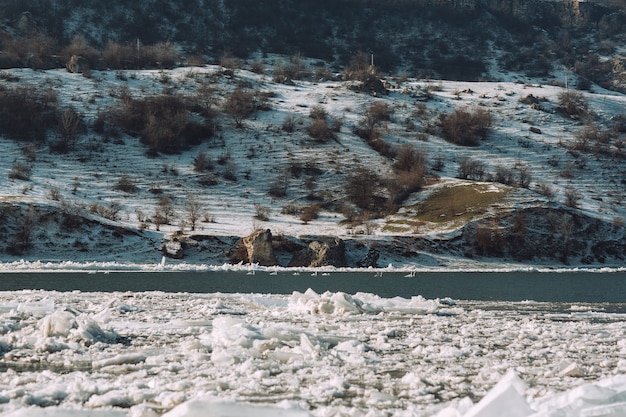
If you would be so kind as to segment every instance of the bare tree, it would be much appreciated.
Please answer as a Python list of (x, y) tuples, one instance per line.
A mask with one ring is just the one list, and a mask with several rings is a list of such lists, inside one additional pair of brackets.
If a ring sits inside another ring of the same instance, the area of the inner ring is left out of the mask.
[(186, 208), (188, 221), (191, 229), (191, 231), (195, 231), (196, 225), (201, 216), (201, 205), (197, 198), (192, 195), (188, 195), (185, 206)]

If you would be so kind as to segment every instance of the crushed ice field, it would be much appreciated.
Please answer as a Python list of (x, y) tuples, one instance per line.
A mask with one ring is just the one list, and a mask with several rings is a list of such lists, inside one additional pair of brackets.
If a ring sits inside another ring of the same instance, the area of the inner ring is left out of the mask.
[(533, 302), (507, 303), (423, 299), (419, 297), (386, 299), (370, 294), (295, 292), (290, 295), (257, 294), (123, 293), (54, 292), (29, 290), (0, 293), (0, 416), (100, 416), (105, 417), (206, 416), (215, 417), (396, 416), (481, 417), (504, 416), (523, 417), (626, 416), (626, 315), (599, 304), (560, 305)]

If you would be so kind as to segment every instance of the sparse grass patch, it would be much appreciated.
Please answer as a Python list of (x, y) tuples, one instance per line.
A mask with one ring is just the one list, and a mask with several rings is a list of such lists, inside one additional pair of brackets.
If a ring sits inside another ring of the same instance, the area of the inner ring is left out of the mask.
[(469, 185), (446, 186), (434, 192), (424, 201), (415, 207), (418, 214), (416, 217), (423, 221), (440, 224), (452, 221), (459, 222), (466, 222), (475, 217), (483, 215), (489, 207), (505, 200), (508, 194), (508, 189), (496, 188), (492, 185), (484, 184), (475, 184)]

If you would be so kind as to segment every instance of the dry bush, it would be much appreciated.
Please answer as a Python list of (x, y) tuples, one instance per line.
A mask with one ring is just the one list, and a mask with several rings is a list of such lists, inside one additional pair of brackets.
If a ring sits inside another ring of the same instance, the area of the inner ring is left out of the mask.
[(320, 143), (325, 143), (330, 140), (336, 138), (333, 131), (325, 118), (321, 119), (317, 118), (312, 120), (311, 124), (307, 127), (307, 131), (308, 135), (316, 141)]
[(369, 146), (371, 147), (383, 156), (391, 157), (395, 156), (393, 150), (382, 137), (382, 134), (379, 128), (382, 122), (389, 120), (391, 112), (385, 102), (377, 102), (368, 107), (365, 112), (363, 117), (357, 126), (355, 133), (360, 137), (366, 140)]
[(270, 185), (269, 189), (269, 193), (272, 197), (281, 198), (286, 196), (289, 184), (289, 177), (286, 172), (281, 172), (274, 180)]
[(398, 171), (413, 172), (425, 172), (427, 163), (426, 160), (426, 154), (422, 151), (418, 150), (415, 146), (407, 144), (403, 144), (396, 153), (396, 160), (393, 165), (394, 170)]
[(485, 139), (489, 131), (492, 121), (491, 113), (479, 107), (472, 111), (467, 109), (458, 109), (451, 113), (447, 114), (440, 114), (439, 119), (440, 125), (444, 139), (453, 143), (464, 146), (478, 146), (481, 140)]
[(615, 135), (613, 131), (608, 130), (604, 131), (596, 124), (589, 120), (575, 135), (575, 141), (572, 147), (573, 150), (584, 152), (592, 151), (596, 153), (604, 154), (609, 153), (609, 147), (611, 142)]
[(0, 67), (6, 68), (21, 67), (27, 67), (35, 69), (48, 69), (54, 67), (55, 63), (55, 59), (54, 54), (56, 50), (56, 43), (54, 39), (38, 32), (32, 32), (23, 37), (14, 37), (8, 36), (0, 39), (0, 49), (2, 52), (0, 55)]
[(74, 107), (67, 107), (61, 110), (57, 129), (59, 135), (58, 139), (50, 143), (51, 150), (61, 153), (66, 153), (72, 148), (77, 137), (86, 131), (85, 123), (82, 115)]
[(94, 68), (98, 62), (100, 56), (100, 52), (92, 46), (90, 46), (82, 35), (76, 35), (69, 44), (62, 49), (61, 56), (64, 62), (67, 62), (73, 55), (80, 56), (88, 62), (90, 68)]
[(368, 107), (364, 116), (369, 119), (373, 124), (377, 125), (383, 122), (391, 121), (391, 117), (393, 113), (393, 109), (389, 106), (387, 102), (377, 101)]
[(203, 123), (196, 121), (190, 109), (191, 105), (181, 98), (174, 95), (164, 95), (153, 97), (148, 97), (140, 99), (134, 99), (126, 96), (121, 107), (112, 113), (112, 123), (120, 126), (129, 134), (141, 137), (141, 142), (150, 147), (151, 152), (176, 153), (186, 149), (190, 146), (199, 144), (203, 139), (211, 137), (214, 133), (212, 124), (207, 120)]
[(268, 221), (271, 213), (271, 208), (267, 206), (263, 205), (259, 203), (254, 203), (255, 214), (253, 217), (258, 220), (263, 221)]
[(350, 173), (346, 179), (345, 188), (346, 194), (349, 200), (356, 206), (361, 209), (366, 210), (373, 209), (378, 211), (380, 200), (377, 196), (379, 188), (382, 183), (381, 179), (374, 171), (362, 166), (358, 166), (354, 171)]
[(348, 63), (344, 69), (344, 79), (349, 80), (353, 80), (362, 81), (368, 78), (368, 76), (375, 73), (376, 71), (375, 67), (371, 65), (371, 55), (363, 51), (360, 51), (353, 55)]
[(485, 166), (483, 162), (467, 157), (463, 157), (459, 163), (458, 177), (462, 179), (482, 180), (485, 175)]
[(289, 62), (279, 65), (274, 68), (274, 75), (273, 80), (278, 83), (289, 84), (294, 80), (299, 80), (307, 77), (310, 75), (310, 71), (304, 63), (299, 55), (296, 55), (290, 58)]
[(107, 68), (116, 70), (127, 69), (156, 68), (172, 68), (178, 61), (180, 57), (175, 45), (169, 42), (162, 42), (151, 45), (142, 45), (137, 43), (123, 44), (108, 41), (102, 53), (102, 57), (104, 64)]
[(253, 92), (245, 90), (241, 88), (237, 88), (229, 95), (223, 105), (223, 111), (232, 117), (235, 122), (236, 126), (240, 128), (243, 127), (243, 120), (252, 115), (256, 111), (258, 106), (256, 94)]
[(575, 189), (570, 187), (567, 187), (564, 192), (565, 200), (565, 204), (570, 207), (573, 208), (578, 208), (580, 200), (582, 197), (580, 193)]
[(311, 109), (309, 113), (309, 117), (313, 119), (325, 119), (328, 115), (327, 111), (326, 110), (323, 106), (318, 104), (319, 105), (314, 105)]
[(19, 141), (43, 141), (48, 130), (55, 126), (58, 112), (57, 105), (57, 95), (51, 90), (41, 90), (28, 86), (21, 86), (14, 88), (7, 88), (0, 85), (0, 130), (0, 134)]
[(114, 42), (108, 42), (105, 47), (102, 53), (102, 58), (105, 66), (108, 68), (113, 70), (130, 68), (134, 67), (138, 55), (136, 46), (134, 47), (130, 45), (124, 45)]
[(170, 42), (160, 42), (155, 44), (146, 46), (140, 47), (139, 66), (143, 68), (147, 67), (166, 68), (173, 68), (180, 58), (179, 54), (175, 45)]
[(539, 184), (538, 187), (538, 193), (551, 200), (555, 197), (555, 193), (552, 187), (547, 184)]
[(202, 172), (209, 171), (213, 169), (213, 159), (204, 152), (199, 152), (195, 158), (193, 163), (194, 171), (198, 172)]
[(282, 126), (281, 125), (282, 130), (288, 133), (290, 133), (294, 131), (298, 122), (297, 118), (292, 114), (288, 114), (283, 121)]
[(514, 173), (512, 170), (502, 166), (498, 166), (497, 165), (493, 180), (498, 183), (508, 185), (512, 185), (515, 180)]
[(137, 192), (138, 188), (133, 180), (128, 176), (124, 175), (125, 176), (120, 177), (117, 182), (113, 188), (116, 190), (121, 191), (127, 193), (132, 193)]
[(303, 208), (301, 213), (300, 220), (305, 224), (309, 222), (318, 218), (321, 207), (319, 204), (313, 204)]
[(221, 73), (230, 74), (230, 75), (234, 74), (234, 70), (242, 68), (242, 61), (231, 53), (230, 52), (226, 52), (221, 55), (219, 65), (223, 68)]
[(31, 177), (32, 171), (31, 167), (23, 163), (19, 162), (14, 162), (8, 174), (8, 178), (12, 179), (28, 181)]
[(569, 90), (560, 94), (559, 93), (557, 111), (573, 119), (577, 120), (587, 118), (589, 115), (589, 109), (588, 104), (582, 93)]
[(89, 211), (91, 214), (95, 214), (100, 216), (106, 219), (114, 221), (118, 220), (119, 213), (122, 207), (118, 202), (113, 201), (107, 206), (102, 205), (98, 203), (94, 203), (90, 206)]

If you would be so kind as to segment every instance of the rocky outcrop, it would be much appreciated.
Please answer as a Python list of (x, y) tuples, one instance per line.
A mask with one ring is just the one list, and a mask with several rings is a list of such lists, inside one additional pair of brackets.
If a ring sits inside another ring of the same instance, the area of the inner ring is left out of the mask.
[(330, 266), (341, 267), (346, 266), (345, 247), (345, 242), (338, 238), (330, 239), (315, 240), (309, 243), (307, 247), (295, 253), (288, 265), (290, 267), (315, 267)]
[(168, 257), (174, 259), (182, 259), (184, 255), (184, 249), (182, 244), (179, 240), (175, 239), (166, 242), (163, 244), (162, 249), (163, 254)]
[(230, 258), (231, 262), (236, 263), (240, 262), (268, 266), (277, 265), (278, 263), (273, 250), (272, 239), (272, 234), (270, 229), (257, 229), (248, 236), (241, 238), (234, 249), (231, 253)]

